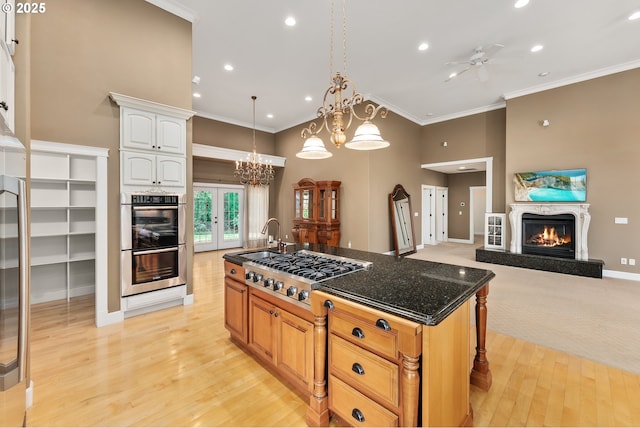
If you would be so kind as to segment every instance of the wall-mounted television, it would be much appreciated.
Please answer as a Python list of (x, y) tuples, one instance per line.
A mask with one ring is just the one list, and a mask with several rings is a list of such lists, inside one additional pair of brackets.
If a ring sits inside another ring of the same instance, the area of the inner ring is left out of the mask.
[(569, 169), (565, 170), (555, 170), (515, 173), (514, 177), (515, 191), (515, 201), (522, 202), (526, 201), (543, 202), (582, 202), (586, 201), (586, 169)]

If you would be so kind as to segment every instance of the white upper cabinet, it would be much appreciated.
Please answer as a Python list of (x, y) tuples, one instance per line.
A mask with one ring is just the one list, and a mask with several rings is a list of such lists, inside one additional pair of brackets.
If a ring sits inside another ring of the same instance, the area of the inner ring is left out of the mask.
[(186, 120), (179, 119), (135, 109), (123, 107), (121, 110), (122, 132), (122, 147), (128, 149), (145, 150), (163, 152), (168, 153), (185, 154), (186, 130)]
[(138, 152), (122, 151), (122, 184), (128, 186), (159, 186), (180, 187), (185, 186), (186, 176), (185, 172), (186, 164), (185, 158), (174, 156), (166, 156), (156, 155)]
[(186, 138), (186, 121), (166, 116), (156, 115), (156, 136), (157, 150), (164, 152), (185, 154)]

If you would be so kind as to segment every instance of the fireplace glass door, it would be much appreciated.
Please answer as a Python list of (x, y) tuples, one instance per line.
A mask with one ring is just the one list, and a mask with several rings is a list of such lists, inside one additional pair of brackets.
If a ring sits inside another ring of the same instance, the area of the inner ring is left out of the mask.
[(530, 214), (523, 214), (522, 219), (522, 254), (533, 254), (564, 258), (575, 258), (575, 218), (573, 214), (544, 215)]

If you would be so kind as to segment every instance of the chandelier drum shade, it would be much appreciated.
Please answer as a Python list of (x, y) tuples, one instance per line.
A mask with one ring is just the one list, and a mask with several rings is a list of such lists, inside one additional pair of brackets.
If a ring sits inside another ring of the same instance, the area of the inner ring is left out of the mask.
[(274, 178), (274, 170), (272, 165), (267, 162), (263, 162), (261, 156), (256, 152), (255, 125), (255, 105), (257, 97), (252, 95), (253, 105), (253, 151), (247, 155), (246, 160), (236, 161), (236, 167), (233, 175), (239, 179), (241, 184), (252, 186), (268, 186)]
[[(317, 109), (317, 116), (321, 121), (319, 127), (315, 120), (307, 127), (302, 130), (301, 137), (305, 140), (302, 150), (296, 154), (297, 157), (307, 159), (322, 159), (331, 157), (332, 153), (327, 150), (324, 143), (318, 135), (323, 129), (329, 133), (331, 141), (337, 149), (345, 145), (348, 149), (362, 150), (372, 150), (387, 147), (391, 144), (382, 138), (378, 127), (373, 123), (373, 119), (379, 114), (381, 118), (386, 118), (388, 111), (385, 107), (372, 104), (367, 104), (364, 110), (364, 117), (360, 117), (355, 110), (355, 106), (364, 103), (364, 97), (356, 91), (353, 82), (339, 72), (333, 73), (333, 30), (334, 2), (331, 0), (330, 84), (323, 97), (323, 104)], [(346, 0), (343, 0), (342, 14), (343, 18), (343, 68), (346, 75), (346, 19), (345, 6)], [(347, 142), (345, 132), (350, 126), (354, 117), (363, 123), (356, 129), (353, 139)]]

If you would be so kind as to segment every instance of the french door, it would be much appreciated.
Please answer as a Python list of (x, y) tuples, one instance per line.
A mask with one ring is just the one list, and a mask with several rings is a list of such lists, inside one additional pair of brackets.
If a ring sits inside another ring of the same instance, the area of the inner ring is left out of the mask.
[(194, 211), (194, 248), (195, 252), (242, 247), (244, 208), (244, 188), (240, 186), (227, 185), (221, 186), (202, 184), (194, 184)]

